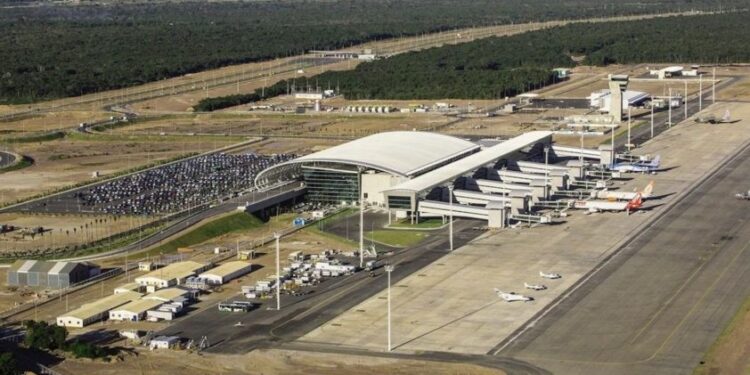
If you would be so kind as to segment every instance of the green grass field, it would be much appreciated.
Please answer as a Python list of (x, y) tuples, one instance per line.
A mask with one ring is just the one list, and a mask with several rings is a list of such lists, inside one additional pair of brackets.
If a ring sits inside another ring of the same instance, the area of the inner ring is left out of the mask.
[(423, 229), (432, 229), (439, 228), (445, 225), (441, 219), (437, 218), (431, 218), (427, 219), (421, 219), (418, 223), (414, 224), (410, 224), (409, 220), (402, 220), (391, 224), (390, 227), (395, 228)]
[(29, 157), (25, 156), (22, 156), (22, 160), (17, 163), (8, 166), (3, 168), (0, 168), (0, 173), (13, 171), (25, 168), (30, 166), (34, 164), (34, 160)]
[(365, 233), (366, 239), (374, 241), (395, 247), (408, 247), (416, 244), (427, 238), (429, 234), (417, 231), (395, 230), (376, 230), (374, 231)]
[(263, 222), (258, 218), (249, 214), (238, 212), (220, 218), (204, 224), (170, 241), (148, 251), (143, 255), (154, 255), (174, 252), (181, 247), (187, 247), (198, 244), (219, 236), (233, 232), (252, 229), (262, 226)]

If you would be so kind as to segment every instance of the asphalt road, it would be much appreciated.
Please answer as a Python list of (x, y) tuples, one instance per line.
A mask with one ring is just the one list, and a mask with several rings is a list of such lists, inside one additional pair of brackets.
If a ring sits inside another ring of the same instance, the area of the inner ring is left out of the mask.
[(0, 151), (0, 168), (10, 165), (16, 160), (15, 155), (6, 152)]
[(558, 374), (689, 374), (699, 363), (703, 355), (750, 293), (750, 273), (747, 266), (750, 262), (750, 203), (734, 199), (733, 194), (750, 186), (750, 148), (746, 148), (693, 190), (642, 233), (631, 241), (599, 271), (515, 340), (497, 347), (503, 349), (498, 355), (524, 360)]
[[(207, 351), (226, 353), (244, 353), (253, 349), (283, 343), (288, 343), (300, 337), (382, 290), (388, 285), (382, 266), (375, 271), (376, 277), (369, 277), (368, 272), (359, 272), (352, 275), (329, 279), (315, 288), (313, 293), (302, 296), (282, 295), (282, 311), (275, 311), (275, 300), (264, 300), (259, 309), (246, 313), (227, 313), (219, 312), (215, 304), (203, 310), (190, 313), (159, 333), (190, 338), (198, 342), (202, 336), (206, 336), (211, 344)], [(401, 279), (444, 256), (447, 252), (447, 230), (442, 230), (416, 246), (396, 251), (391, 256), (378, 260), (381, 265), (385, 261), (396, 265), (391, 277), (394, 284)], [(454, 227), (454, 242), (460, 247), (483, 232), (470, 229), (478, 225), (476, 221), (468, 220), (456, 220)], [(244, 326), (236, 327), (236, 322), (242, 322)], [(237, 295), (236, 299), (243, 300), (243, 296)]]

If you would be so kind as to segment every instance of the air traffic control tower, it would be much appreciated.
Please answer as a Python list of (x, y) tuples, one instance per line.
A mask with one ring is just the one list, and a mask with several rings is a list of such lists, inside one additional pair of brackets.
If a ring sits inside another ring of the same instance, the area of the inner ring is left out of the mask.
[(622, 121), (623, 111), (623, 93), (627, 88), (629, 81), (629, 75), (609, 75), (609, 86), (611, 95), (610, 110), (610, 115), (612, 116), (615, 123), (619, 123)]

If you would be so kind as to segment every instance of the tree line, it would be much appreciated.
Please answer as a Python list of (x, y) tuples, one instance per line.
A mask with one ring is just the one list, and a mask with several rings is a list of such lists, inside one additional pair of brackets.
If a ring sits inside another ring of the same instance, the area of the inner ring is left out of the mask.
[[(213, 68), (298, 54), (308, 50), (342, 48), (366, 41), (445, 30), (461, 27), (574, 18), (716, 8), (713, 0), (655, 0), (647, 2), (631, 3), (614, 0), (356, 0), (306, 1), (282, 0), (270, 2), (158, 2), (97, 4), (70, 6), (50, 4), (28, 7), (7, 7), (0, 14), (0, 103), (24, 103), (47, 99), (72, 96), (135, 85)], [(743, 0), (723, 0), (725, 8), (743, 4)]]
[(748, 12), (714, 15), (686, 16), (608, 23), (580, 23), (506, 37), (493, 37), (462, 44), (446, 46), (398, 55), (387, 59), (361, 64), (354, 70), (325, 72), (305, 80), (336, 88), (348, 99), (433, 99), (450, 98), (483, 99), (503, 98), (544, 86), (557, 81), (552, 68), (576, 66), (578, 61), (585, 65), (605, 66), (612, 64), (657, 63), (738, 63), (750, 61), (750, 34), (745, 27)]

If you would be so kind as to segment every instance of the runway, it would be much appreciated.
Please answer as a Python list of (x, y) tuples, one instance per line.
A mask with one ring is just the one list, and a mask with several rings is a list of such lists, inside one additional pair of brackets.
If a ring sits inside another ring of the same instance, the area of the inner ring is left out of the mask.
[(733, 194), (750, 186), (750, 148), (745, 148), (738, 156), (728, 162), (626, 246), (615, 258), (554, 309), (498, 354), (523, 360), (558, 374), (683, 374), (690, 373), (750, 292), (750, 273), (747, 265), (750, 261), (750, 203), (733, 198)]

